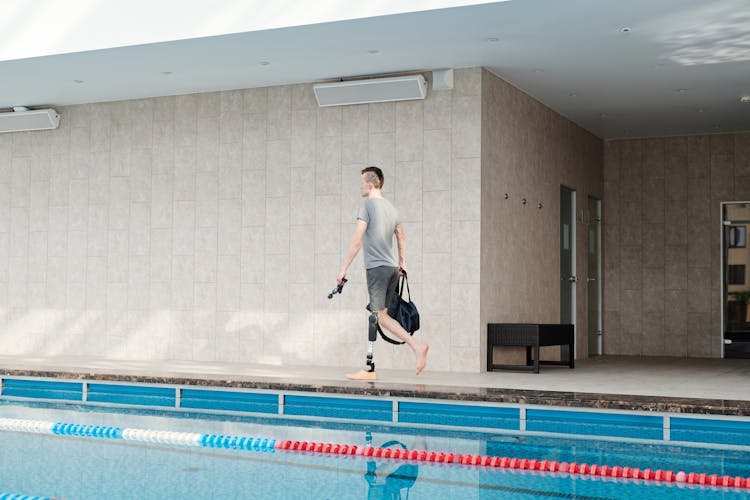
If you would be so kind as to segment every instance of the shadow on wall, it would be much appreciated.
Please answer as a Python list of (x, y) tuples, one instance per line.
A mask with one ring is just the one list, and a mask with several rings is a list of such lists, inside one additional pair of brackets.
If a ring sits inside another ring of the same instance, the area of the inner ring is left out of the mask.
[[(28, 310), (0, 310), (0, 352), (7, 355), (69, 356), (75, 355), (127, 360), (182, 360), (256, 363), (273, 365), (290, 364), (331, 364), (344, 366), (357, 365), (366, 358), (366, 330), (354, 331), (346, 326), (357, 320), (366, 321), (363, 313), (348, 310), (318, 311), (296, 316), (290, 321), (288, 314), (249, 310), (223, 313), (219, 320), (214, 311), (130, 311), (108, 318), (102, 310), (74, 312), (65, 310), (36, 308)], [(397, 349), (380, 341), (375, 347), (383, 368), (409, 360), (407, 349)], [(330, 330), (329, 334), (315, 336), (316, 325), (319, 330)]]

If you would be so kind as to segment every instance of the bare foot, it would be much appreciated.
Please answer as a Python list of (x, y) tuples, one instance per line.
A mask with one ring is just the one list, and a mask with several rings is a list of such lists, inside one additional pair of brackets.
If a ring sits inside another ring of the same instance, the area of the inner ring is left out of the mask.
[(415, 354), (417, 362), (416, 363), (416, 374), (418, 375), (422, 372), (426, 365), (427, 360), (427, 356), (429, 348), (429, 345), (425, 343), (415, 349)]
[(346, 374), (346, 377), (351, 380), (369, 381), (373, 381), (377, 380), (377, 373), (373, 371), (374, 372), (370, 372), (365, 370), (359, 370), (358, 372)]

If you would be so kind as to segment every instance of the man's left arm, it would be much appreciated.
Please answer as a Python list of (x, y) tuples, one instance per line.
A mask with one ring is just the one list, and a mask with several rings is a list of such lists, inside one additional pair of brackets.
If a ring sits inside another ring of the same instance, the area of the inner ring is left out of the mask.
[(405, 234), (403, 228), (401, 224), (397, 224), (395, 231), (397, 242), (399, 261), (398, 265), (400, 269), (407, 271), (405, 262), (406, 246)]

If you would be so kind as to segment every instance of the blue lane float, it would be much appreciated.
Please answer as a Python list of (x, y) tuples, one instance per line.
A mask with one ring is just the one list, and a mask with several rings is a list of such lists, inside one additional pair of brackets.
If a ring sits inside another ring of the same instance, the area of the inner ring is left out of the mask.
[(0, 500), (52, 500), (48, 497), (37, 496), (33, 496), (18, 494), (8, 493), (4, 492), (0, 492)]
[(114, 427), (87, 425), (70, 424), (62, 423), (55, 423), (52, 429), (53, 434), (80, 437), (90, 437), (101, 438), (118, 439), (122, 439), (122, 430), (118, 428)]

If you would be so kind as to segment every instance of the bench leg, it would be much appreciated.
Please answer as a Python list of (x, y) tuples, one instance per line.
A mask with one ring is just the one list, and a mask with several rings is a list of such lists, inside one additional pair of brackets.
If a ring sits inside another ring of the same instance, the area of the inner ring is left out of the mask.
[(538, 342), (534, 347), (534, 358), (533, 363), (534, 369), (534, 373), (539, 373), (540, 359), (540, 347)]
[(531, 348), (533, 347), (529, 346), (526, 346), (526, 366), (532, 366)]
[(573, 369), (575, 366), (575, 359), (574, 346), (571, 342), (571, 344), (568, 344), (569, 348), (569, 368)]

